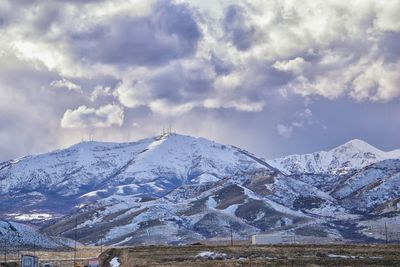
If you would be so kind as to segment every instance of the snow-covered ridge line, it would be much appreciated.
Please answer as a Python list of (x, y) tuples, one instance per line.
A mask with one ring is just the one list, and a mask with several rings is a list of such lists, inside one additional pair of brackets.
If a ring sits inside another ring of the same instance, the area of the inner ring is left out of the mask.
[(400, 149), (386, 152), (379, 149), (359, 139), (355, 139), (328, 151), (321, 151), (308, 154), (292, 155), (267, 161), (272, 166), (287, 174), (314, 173), (345, 174), (350, 170), (357, 170), (369, 165), (383, 160), (400, 158)]

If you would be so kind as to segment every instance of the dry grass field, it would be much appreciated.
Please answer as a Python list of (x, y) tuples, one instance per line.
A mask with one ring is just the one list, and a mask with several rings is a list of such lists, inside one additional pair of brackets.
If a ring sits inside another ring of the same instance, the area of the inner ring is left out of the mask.
[(173, 247), (167, 246), (120, 248), (109, 249), (102, 254), (101, 260), (104, 267), (112, 266), (108, 263), (116, 257), (123, 267), (144, 266), (164, 266), (168, 267), (177, 266), (195, 267), (212, 266), (255, 266), (400, 266), (400, 245), (288, 245), (254, 246), (207, 246), (200, 245), (196, 246), (177, 246)]
[[(109, 267), (111, 259), (118, 259), (121, 267), (146, 266), (185, 267), (225, 266), (227, 267), (234, 266), (327, 266), (400, 266), (400, 245), (299, 245), (282, 245), (258, 246), (245, 245), (229, 246), (207, 245), (177, 246), (152, 246), (117, 248), (105, 248), (101, 257), (102, 267)], [(35, 251), (41, 263), (50, 262), (56, 267), (69, 267), (73, 266), (74, 251)], [(84, 267), (90, 258), (97, 258), (100, 253), (100, 247), (87, 247), (77, 249), (77, 264)], [(12, 253), (7, 255), (8, 261), (17, 259), (17, 254)], [(33, 254), (33, 251), (22, 251), (21, 254)]]

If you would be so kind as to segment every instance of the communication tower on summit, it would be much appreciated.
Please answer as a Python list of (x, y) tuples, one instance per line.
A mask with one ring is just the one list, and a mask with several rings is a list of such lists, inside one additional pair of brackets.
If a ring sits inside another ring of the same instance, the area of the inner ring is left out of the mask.
[(172, 127), (171, 125), (166, 126), (168, 127), (163, 126), (162, 135), (171, 134), (176, 133), (176, 132)]

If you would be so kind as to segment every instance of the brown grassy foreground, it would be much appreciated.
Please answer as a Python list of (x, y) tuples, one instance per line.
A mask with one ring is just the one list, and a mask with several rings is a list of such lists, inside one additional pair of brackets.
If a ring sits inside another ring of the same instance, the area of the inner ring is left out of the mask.
[[(104, 252), (101, 257), (102, 266), (107, 267), (111, 265), (109, 263), (113, 258), (118, 257), (122, 267), (145, 266), (185, 266), (189, 267), (194, 266), (299, 266), (400, 266), (400, 245), (282, 245), (260, 246), (209, 246), (199, 245), (197, 246), (155, 246), (123, 248), (116, 248), (110, 249)], [(195, 256), (202, 252), (215, 252), (214, 256), (206, 257)]]
[[(285, 245), (256, 246), (246, 245), (228, 246), (206, 245), (180, 246), (149, 246), (143, 247), (109, 248), (101, 255), (102, 267), (108, 267), (111, 259), (118, 257), (122, 267), (143, 266), (163, 266), (170, 267), (175, 266), (180, 267), (229, 266), (400, 266), (400, 245), (308, 245), (289, 244)], [(74, 251), (34, 251), (42, 262), (51, 262), (56, 267), (73, 266)], [(100, 247), (84, 247), (77, 250), (77, 264), (84, 266), (89, 258), (97, 258), (100, 253)], [(215, 252), (214, 256), (206, 257), (195, 257), (202, 252)], [(17, 254), (9, 253), (8, 260), (17, 260)], [(33, 254), (33, 251), (23, 251), (22, 254)]]

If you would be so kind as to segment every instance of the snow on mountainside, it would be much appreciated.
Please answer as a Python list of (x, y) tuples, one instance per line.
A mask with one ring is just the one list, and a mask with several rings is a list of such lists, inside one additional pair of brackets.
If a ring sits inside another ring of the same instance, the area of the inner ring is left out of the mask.
[(36, 230), (28, 226), (21, 224), (13, 222), (4, 221), (0, 220), (0, 244), (4, 244), (6, 241), (8, 247), (32, 247), (34, 246), (44, 248), (50, 248), (54, 249), (64, 247), (60, 243), (53, 239), (40, 233)]
[(315, 153), (299, 155), (293, 155), (268, 161), (269, 164), (287, 174), (340, 174), (345, 174), (350, 170), (357, 170), (369, 165), (383, 160), (400, 158), (400, 149), (392, 151), (386, 152), (380, 150), (361, 140), (355, 139), (340, 146), (328, 151), (315, 152)]
[[(48, 233), (70, 237), (73, 224), (70, 219), (78, 216), (80, 229), (85, 229), (85, 235), (80, 240), (86, 243), (96, 243), (102, 235), (109, 244), (141, 242), (144, 229), (156, 235), (158, 242), (188, 242), (190, 238), (201, 239), (217, 236), (228, 222), (235, 225), (237, 234), (243, 236), (280, 225), (291, 224), (308, 216), (285, 207), (271, 200), (263, 200), (262, 196), (268, 194), (266, 184), (285, 178), (281, 173), (248, 152), (228, 145), (223, 145), (201, 138), (196, 138), (174, 134), (166, 135), (142, 140), (137, 142), (120, 144), (93, 142), (84, 142), (65, 149), (46, 154), (26, 157), (19, 160), (3, 163), (0, 168), (0, 198), (5, 205), (0, 206), (0, 216), (10, 219), (27, 218), (34, 218), (36, 214), (45, 214), (53, 217), (52, 224), (44, 229)], [(253, 207), (255, 214), (246, 214), (246, 207)], [(269, 214), (275, 214), (270, 219), (264, 220)], [(42, 223), (34, 220), (28, 220), (32, 223)]]
[(353, 175), (349, 176), (345, 181), (337, 186), (331, 193), (332, 196), (340, 201), (342, 205), (348, 208), (362, 212), (367, 212), (370, 214), (378, 214), (386, 212), (392, 207), (395, 211), (399, 211), (400, 193), (400, 159), (389, 159), (367, 166)]

